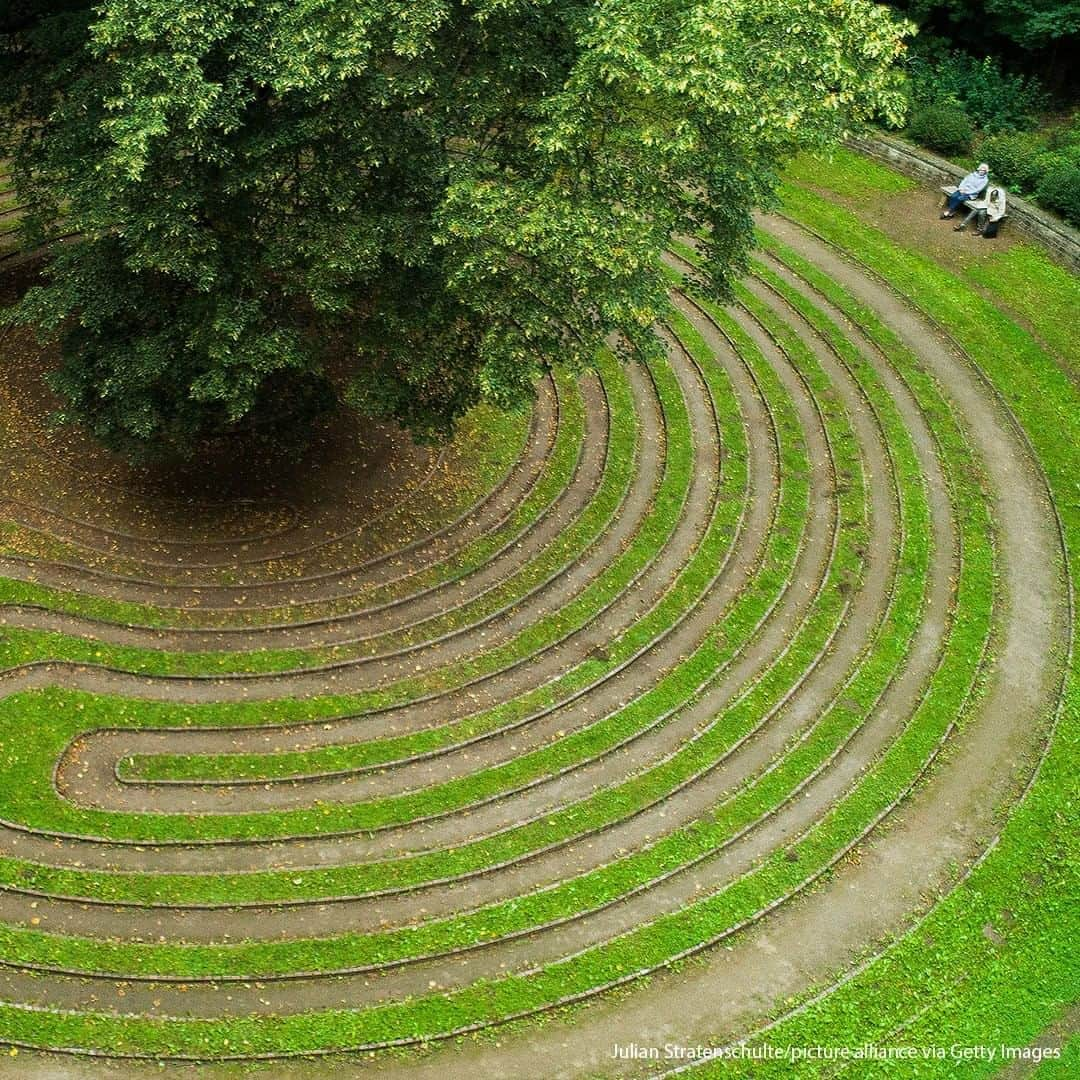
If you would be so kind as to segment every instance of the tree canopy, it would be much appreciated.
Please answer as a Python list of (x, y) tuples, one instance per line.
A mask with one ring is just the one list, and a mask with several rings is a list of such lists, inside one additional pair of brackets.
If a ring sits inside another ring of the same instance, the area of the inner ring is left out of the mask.
[(877, 113), (894, 119), (904, 106), (895, 67), (905, 31), (886, 10), (865, 0), (140, 0), (103, 0), (99, 5), (24, 0), (0, 30), (9, 74), (0, 93), (19, 182), (32, 207), (24, 226), (34, 237), (76, 232), (78, 240), (55, 248), (45, 280), (8, 317), (60, 339), (64, 361), (53, 379), (69, 419), (83, 424), (112, 446), (134, 454), (189, 449), (205, 434), (242, 423), (274, 403), (321, 400), (329, 387), (367, 414), (397, 419), (421, 438), (438, 439), (478, 400), (512, 408), (528, 400), (538, 376), (556, 362), (587, 365), (606, 340), (635, 357), (659, 347), (652, 328), (668, 307), (661, 255), (671, 234), (703, 233), (707, 286), (722, 295), (741, 269), (752, 237), (752, 207), (769, 202), (778, 165), (795, 150), (824, 145)]
[(961, 40), (984, 41), (996, 38), (1012, 43), (1023, 51), (1039, 52), (1076, 38), (1080, 33), (1080, 0), (890, 0), (894, 5), (921, 22), (926, 21), (938, 27), (950, 26)]

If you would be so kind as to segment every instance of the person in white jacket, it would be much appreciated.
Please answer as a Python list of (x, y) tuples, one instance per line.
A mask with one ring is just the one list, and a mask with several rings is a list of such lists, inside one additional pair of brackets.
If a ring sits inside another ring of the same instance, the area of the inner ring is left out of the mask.
[(955, 231), (963, 231), (975, 219), (975, 231), (987, 238), (994, 237), (1006, 212), (1006, 191), (1000, 187), (992, 187), (987, 194), (985, 207), (971, 208), (961, 223), (954, 227)]
[(985, 162), (980, 164), (976, 170), (963, 178), (954, 192), (948, 196), (945, 211), (940, 215), (944, 219), (951, 218), (961, 205), (979, 196), (987, 188), (988, 182), (989, 165)]

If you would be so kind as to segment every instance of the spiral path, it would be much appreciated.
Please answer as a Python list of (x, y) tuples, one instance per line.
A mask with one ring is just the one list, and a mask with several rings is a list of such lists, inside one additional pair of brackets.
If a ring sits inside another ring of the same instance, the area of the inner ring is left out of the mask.
[[(1000, 869), (1032, 840), (1019, 827), (1042, 806), (1077, 699), (1072, 647), (1075, 490), (1046, 437), (1046, 409), (1077, 425), (1068, 361), (995, 308), (1027, 352), (1010, 352), (1019, 391), (980, 349), (980, 324), (945, 327), (944, 292), (918, 292), (901, 252), (825, 199), (793, 188), (784, 215), (761, 220), (762, 245), (734, 304), (723, 309), (693, 291), (694, 246), (674, 242), (668, 259), (676, 310), (660, 333), (667, 362), (623, 368), (609, 355), (578, 382), (560, 373), (540, 388), (530, 417), (477, 414), (445, 451), (418, 450), (393, 430), (334, 428), (291, 470), (270, 461), (173, 483), (56, 437), (45, 422), (49, 401), (31, 393), (33, 350), (9, 334), (0, 393), (4, 485), (0, 575), (0, 1042), (18, 1054), (61, 1050), (53, 1075), (90, 1076), (88, 1059), (200, 1062), (343, 1055), (344, 1067), (411, 1076), (647, 1076), (691, 1065), (616, 1059), (612, 1044), (732, 1041), (843, 1015), (841, 1034), (882, 1040), (917, 1026), (927, 1003), (889, 997), (889, 979), (870, 981), (881, 1008), (854, 1021), (841, 1002), (967, 890), (1021, 889), (1033, 906), (1057, 887), (1055, 871)], [(972, 970), (997, 971), (981, 952), (1021, 941), (1030, 916), (1021, 898), (971, 941), (945, 941), (939, 965), (959, 1016), (977, 1015)], [(330, 1061), (276, 1067), (339, 1075)], [(1022, 1021), (1049, 1027), (1051, 1002)]]

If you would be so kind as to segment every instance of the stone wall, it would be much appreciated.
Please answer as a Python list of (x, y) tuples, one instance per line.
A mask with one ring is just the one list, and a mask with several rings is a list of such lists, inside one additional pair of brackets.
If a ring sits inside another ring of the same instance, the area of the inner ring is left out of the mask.
[[(851, 137), (848, 142), (852, 149), (888, 164), (905, 174), (938, 187), (956, 182), (966, 172), (962, 168), (921, 148), (885, 135)], [(1005, 229), (1014, 229), (1045, 247), (1052, 256), (1071, 270), (1080, 272), (1080, 234), (1058, 218), (1010, 192), (1008, 196), (1008, 218)]]

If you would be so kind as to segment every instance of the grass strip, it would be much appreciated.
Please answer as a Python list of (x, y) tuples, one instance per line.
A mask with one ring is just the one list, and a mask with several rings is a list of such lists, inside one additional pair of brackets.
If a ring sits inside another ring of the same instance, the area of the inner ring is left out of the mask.
[(785, 166), (784, 175), (790, 182), (805, 186), (824, 189), (851, 200), (879, 204), (883, 196), (896, 195), (916, 188), (915, 181), (881, 164), (842, 147), (836, 147), (825, 153), (802, 153)]

